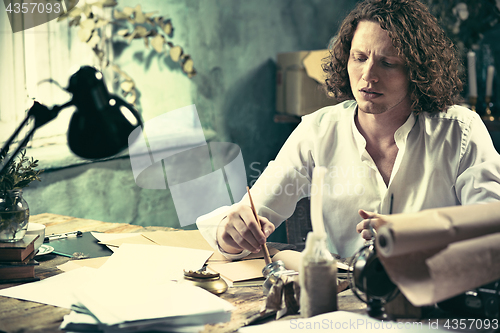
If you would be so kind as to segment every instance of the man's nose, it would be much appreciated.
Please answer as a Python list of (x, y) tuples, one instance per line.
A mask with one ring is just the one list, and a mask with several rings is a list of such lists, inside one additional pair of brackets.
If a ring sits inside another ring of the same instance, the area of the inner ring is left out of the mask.
[(369, 83), (378, 82), (378, 75), (376, 71), (375, 65), (373, 61), (369, 60), (370, 61), (365, 62), (362, 79)]

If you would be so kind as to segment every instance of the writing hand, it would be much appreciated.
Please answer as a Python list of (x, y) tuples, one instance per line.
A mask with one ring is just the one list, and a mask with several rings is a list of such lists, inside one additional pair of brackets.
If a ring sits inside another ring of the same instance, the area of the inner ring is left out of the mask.
[(267, 237), (275, 230), (275, 226), (265, 217), (259, 216), (260, 225), (256, 220), (250, 207), (246, 205), (237, 205), (232, 208), (224, 219), (220, 223), (217, 232), (217, 240), (220, 247), (227, 253), (239, 253), (243, 250), (248, 250), (254, 253), (260, 252), (262, 244), (265, 244)]

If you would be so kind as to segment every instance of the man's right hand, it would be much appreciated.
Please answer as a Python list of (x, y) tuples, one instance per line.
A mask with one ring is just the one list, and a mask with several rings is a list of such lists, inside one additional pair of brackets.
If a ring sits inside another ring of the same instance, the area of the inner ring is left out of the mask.
[(235, 254), (240, 253), (244, 250), (248, 250), (251, 252), (256, 253), (260, 251), (263, 244), (265, 244), (267, 238), (276, 228), (267, 218), (259, 216), (260, 225), (256, 220), (252, 211), (251, 207), (241, 204), (233, 206), (224, 219), (221, 221), (217, 230), (217, 241), (221, 249), (228, 253)]

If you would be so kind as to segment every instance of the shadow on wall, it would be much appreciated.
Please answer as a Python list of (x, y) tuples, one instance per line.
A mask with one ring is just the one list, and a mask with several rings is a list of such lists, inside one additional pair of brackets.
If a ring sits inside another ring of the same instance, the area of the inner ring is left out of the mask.
[(231, 97), (223, 108), (223, 117), (230, 141), (239, 145), (242, 151), (246, 167), (248, 184), (252, 184), (260, 174), (254, 170), (258, 169), (261, 173), (266, 167), (268, 162), (273, 159), (294, 128), (294, 124), (275, 123), (273, 119), (276, 112), (275, 80), (276, 66), (273, 60), (268, 60), (248, 75), (246, 80), (241, 81), (230, 89), (228, 93)]
[(25, 189), (25, 197), (30, 207), (30, 214), (51, 213), (110, 222), (128, 223), (145, 226), (159, 225), (178, 228), (179, 224), (169, 190), (159, 190), (143, 189), (135, 184), (129, 158), (120, 158), (113, 160), (99, 162), (56, 170), (48, 170), (42, 174), (42, 182), (36, 182)]

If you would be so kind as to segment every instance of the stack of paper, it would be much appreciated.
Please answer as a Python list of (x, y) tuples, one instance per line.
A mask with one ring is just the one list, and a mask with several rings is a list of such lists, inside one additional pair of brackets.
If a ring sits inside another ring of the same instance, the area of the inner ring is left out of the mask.
[(202, 325), (228, 321), (231, 315), (232, 305), (207, 291), (183, 282), (183, 269), (194, 270), (201, 268), (213, 252), (204, 250), (155, 245), (123, 244), (99, 269), (83, 267), (37, 282), (0, 290), (0, 295), (34, 301), (64, 307), (70, 307), (73, 311), (64, 318), (61, 329), (73, 331), (90, 331), (119, 332), (154, 331), (185, 332), (199, 331)]
[(153, 245), (123, 244), (97, 271), (93, 278), (86, 284), (74, 291), (75, 302), (72, 306), (73, 311), (63, 322), (61, 329), (77, 331), (87, 329), (92, 325), (97, 329), (107, 332), (124, 332), (142, 330), (179, 331), (199, 330), (200, 325), (229, 321), (233, 305), (202, 289), (188, 284), (180, 283), (184, 269), (200, 269), (213, 252), (202, 250)]
[(84, 331), (92, 328), (106, 332), (153, 331), (165, 331), (170, 332), (181, 331), (185, 332), (201, 330), (205, 324), (229, 321), (233, 307), (231, 304), (200, 288), (191, 285), (172, 282), (167, 282), (162, 284), (145, 286), (141, 285), (132, 286), (126, 292), (117, 287), (110, 285), (103, 285), (99, 286), (89, 285), (78, 290), (75, 294), (77, 301), (72, 307), (74, 311), (62, 322), (61, 329), (73, 331)]

